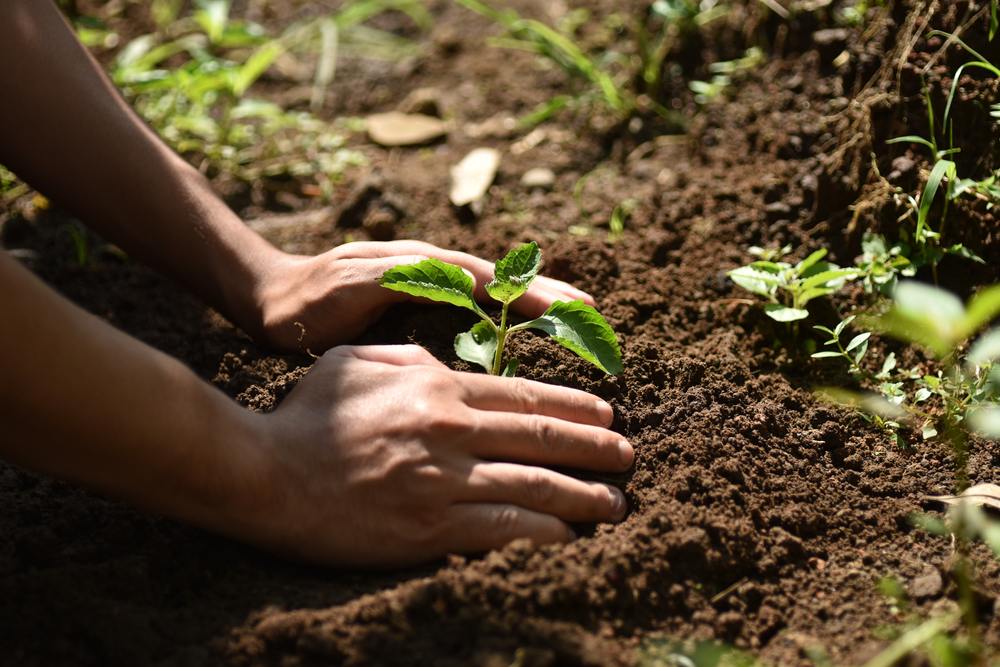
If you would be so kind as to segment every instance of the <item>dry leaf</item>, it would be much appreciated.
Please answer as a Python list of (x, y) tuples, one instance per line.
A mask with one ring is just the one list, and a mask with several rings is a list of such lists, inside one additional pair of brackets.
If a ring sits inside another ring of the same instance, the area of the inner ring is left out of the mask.
[(952, 495), (930, 496), (925, 496), (924, 499), (938, 501), (950, 506), (957, 505), (959, 502), (964, 501), (976, 506), (987, 505), (996, 509), (1000, 510), (1000, 485), (986, 483), (976, 485), (967, 489), (957, 496)]
[(494, 179), (500, 162), (500, 154), (497, 150), (490, 148), (477, 148), (472, 151), (457, 165), (451, 169), (451, 173), (453, 182), (450, 197), (453, 204), (457, 206), (463, 206), (478, 201), (487, 191)]

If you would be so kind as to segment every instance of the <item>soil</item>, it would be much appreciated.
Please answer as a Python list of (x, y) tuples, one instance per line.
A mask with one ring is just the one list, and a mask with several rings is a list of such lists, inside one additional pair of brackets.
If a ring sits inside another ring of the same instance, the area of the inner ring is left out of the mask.
[[(536, 241), (543, 249), (543, 272), (590, 291), (623, 344), (625, 371), (610, 378), (545, 338), (528, 335), (511, 341), (524, 378), (585, 389), (613, 404), (616, 428), (637, 448), (634, 470), (603, 479), (625, 490), (630, 512), (622, 524), (576, 526), (580, 539), (562, 547), (516, 542), (488, 554), (458, 555), (414, 569), (384, 572), (341, 571), (291, 563), (9, 464), (0, 463), (0, 659), (3, 665), (664, 665), (674, 643), (713, 640), (748, 651), (770, 665), (809, 665), (819, 649), (837, 665), (858, 664), (875, 655), (903, 624), (956, 606), (953, 543), (911, 526), (910, 513), (942, 509), (924, 497), (954, 490), (954, 460), (949, 446), (904, 429), (905, 449), (862, 418), (813, 398), (817, 385), (856, 386), (837, 360), (814, 360), (725, 273), (752, 260), (747, 247), (792, 245), (794, 260), (828, 247), (831, 261), (851, 266), (867, 229), (894, 237), (913, 220), (897, 191), (916, 195), (933, 162), (918, 144), (886, 144), (893, 137), (928, 134), (922, 75), (939, 119), (956, 71), (970, 56), (927, 30), (957, 31), (969, 46), (997, 63), (1000, 40), (988, 41), (989, 15), (965, 2), (876, 2), (856, 26), (837, 19), (854, 2), (811, 2), (787, 20), (752, 0), (686, 37), (668, 54), (661, 102), (678, 113), (674, 124), (643, 113), (629, 126), (598, 106), (561, 113), (537, 127), (476, 137), (471, 125), (520, 115), (569, 88), (564, 73), (525, 52), (483, 46), (500, 29), (451, 2), (433, 1), (433, 29), (423, 33), (403, 14), (388, 11), (370, 24), (420, 41), (424, 55), (398, 64), (342, 57), (322, 115), (328, 119), (396, 109), (414, 89), (431, 88), (456, 129), (426, 148), (379, 148), (357, 133), (349, 141), (371, 164), (346, 173), (330, 203), (308, 197), (294, 180), (259, 190), (216, 178), (233, 207), (277, 246), (313, 254), (349, 240), (414, 238), (494, 259), (521, 242)], [(90, 237), (91, 254), (82, 267), (58, 206), (43, 211), (29, 193), (0, 213), (3, 245), (64, 295), (123, 330), (177, 357), (249, 409), (268, 410), (279, 402), (314, 361), (307, 355), (275, 355), (169, 282)], [(960, 176), (981, 179), (999, 166), (992, 104), (998, 83), (972, 67), (960, 79), (952, 112)], [(970, 196), (951, 208), (947, 241), (972, 248), (986, 263), (948, 256), (939, 268), (940, 282), (964, 296), (998, 279), (999, 231), (987, 202)], [(358, 340), (366, 344), (417, 342), (454, 368), (475, 372), (455, 356), (449, 342), (472, 321), (452, 307), (405, 305), (394, 308)], [(486, 145), (504, 152), (499, 173), (479, 213), (448, 204), (448, 169), (472, 148)], [(1000, 566), (977, 546), (976, 600), (987, 646), (1000, 647)], [(733, 60), (756, 44), (766, 55), (760, 66), (736, 73), (720, 97), (701, 107), (686, 83), (711, 78), (708, 63)], [(615, 36), (609, 14), (644, 16), (644, 2), (572, 1), (593, 14), (577, 37), (596, 49)], [(81, 11), (103, 18), (126, 39), (152, 29), (145, 4), (80, 2)], [(274, 28), (326, 10), (310, 3), (236, 3), (233, 11)], [(998, 443), (974, 438), (967, 469), (972, 482), (997, 482)], [(831, 326), (868, 298), (859, 288), (812, 307), (813, 322)], [(271, 73), (256, 93), (301, 108), (309, 102), (301, 84)], [(607, 238), (613, 208), (629, 197), (638, 201), (616, 243)], [(531, 167), (549, 167), (557, 175), (552, 188), (527, 191), (519, 179)], [(552, 21), (565, 5), (521, 0), (511, 3), (524, 15)], [(873, 367), (891, 349), (911, 363), (926, 363), (920, 351), (884, 340), (873, 345)], [(910, 594), (909, 611), (879, 593), (878, 581), (894, 576)]]

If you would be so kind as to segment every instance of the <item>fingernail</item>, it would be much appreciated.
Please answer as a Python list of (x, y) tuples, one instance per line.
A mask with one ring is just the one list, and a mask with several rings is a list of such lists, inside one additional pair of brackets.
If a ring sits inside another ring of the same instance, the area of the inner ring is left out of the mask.
[(597, 412), (601, 423), (606, 427), (612, 424), (614, 417), (614, 413), (612, 407), (604, 401), (598, 399), (597, 406)]
[(617, 521), (623, 518), (625, 514), (625, 500), (623, 494), (617, 489), (613, 487), (609, 487), (608, 490), (613, 519)]
[(635, 457), (633, 448), (627, 441), (621, 440), (618, 445), (620, 457), (623, 467), (627, 469), (632, 466)]

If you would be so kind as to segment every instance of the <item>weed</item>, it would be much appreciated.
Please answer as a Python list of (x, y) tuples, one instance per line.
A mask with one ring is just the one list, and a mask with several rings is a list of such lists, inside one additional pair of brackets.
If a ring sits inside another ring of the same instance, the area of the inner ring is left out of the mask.
[(915, 275), (917, 268), (909, 261), (910, 246), (901, 240), (890, 246), (884, 237), (870, 233), (864, 233), (862, 241), (862, 255), (856, 260), (856, 265), (861, 274), (862, 284), (867, 294), (878, 292), (882, 294), (891, 294), (898, 283), (899, 276), (910, 277)]
[(613, 210), (609, 223), (608, 241), (612, 243), (617, 243), (621, 238), (623, 234), (625, 221), (638, 204), (638, 200), (630, 198), (625, 200)]
[(729, 6), (712, 0), (654, 0), (644, 14), (627, 21), (617, 17), (618, 28), (628, 26), (636, 33), (635, 52), (631, 57), (611, 49), (593, 58), (574, 41), (572, 34), (581, 22), (580, 15), (573, 13), (558, 30), (538, 21), (523, 18), (512, 9), (498, 11), (476, 0), (454, 0), (463, 6), (503, 26), (510, 36), (489, 41), (494, 45), (524, 50), (544, 56), (565, 72), (574, 94), (557, 96), (520, 118), (519, 123), (524, 128), (539, 123), (567, 107), (585, 108), (596, 103), (609, 109), (626, 121), (638, 112), (654, 112), (669, 125), (678, 124), (677, 114), (656, 100), (661, 92), (665, 58), (687, 34), (712, 21), (728, 14)]
[(495, 265), (494, 279), (485, 286), (488, 294), (502, 304), (501, 322), (498, 326), (476, 303), (473, 296), (474, 280), (460, 268), (432, 258), (415, 264), (398, 266), (383, 273), (381, 284), (386, 288), (467, 308), (483, 318), (471, 330), (456, 337), (455, 350), (460, 358), (483, 367), (494, 375), (513, 376), (519, 364), (519, 360), (512, 360), (502, 367), (503, 350), (508, 334), (524, 329), (537, 329), (549, 334), (552, 338), (605, 372), (614, 375), (622, 371), (621, 352), (613, 330), (596, 310), (580, 301), (556, 302), (540, 318), (512, 326), (508, 325), (508, 307), (526, 292), (539, 269), (542, 254), (535, 243), (529, 243), (513, 250)]
[[(1000, 329), (991, 331), (972, 345), (963, 364), (958, 362), (958, 353), (968, 339), (1000, 312), (1000, 285), (982, 291), (965, 306), (950, 292), (928, 285), (912, 281), (902, 281), (894, 291), (892, 307), (882, 317), (865, 316), (858, 321), (868, 330), (854, 336), (845, 346), (839, 338), (854, 316), (846, 318), (833, 330), (820, 326), (814, 328), (829, 335), (826, 346), (836, 346), (837, 350), (814, 353), (813, 358), (839, 357), (848, 362), (850, 371), (856, 380), (877, 387), (879, 399), (834, 389), (832, 395), (842, 400), (853, 401), (881, 420), (878, 424), (892, 434), (897, 445), (903, 443), (894, 429), (910, 416), (920, 418), (923, 439), (935, 437), (941, 432), (952, 433), (966, 418), (975, 429), (1000, 436), (996, 422), (1000, 413), (1000, 366), (994, 366), (994, 359), (1000, 357)], [(935, 373), (923, 373), (919, 366), (908, 370), (898, 370), (895, 355), (890, 352), (878, 373), (868, 372), (862, 365), (873, 330), (928, 348), (938, 357), (943, 369)], [(941, 408), (934, 409), (921, 405), (933, 397)]]
[[(949, 205), (964, 194), (971, 193), (986, 199), (991, 207), (1000, 201), (1000, 188), (996, 183), (1000, 170), (995, 171), (982, 180), (958, 178), (956, 162), (946, 158), (960, 150), (951, 146), (952, 125), (950, 113), (959, 80), (966, 67), (976, 67), (987, 70), (1000, 78), (1000, 70), (954, 35), (938, 31), (930, 31), (927, 36), (943, 36), (958, 43), (976, 59), (959, 67), (954, 76), (939, 129), (949, 137), (949, 148), (941, 149), (937, 138), (938, 130), (929, 89), (925, 84), (925, 101), (927, 109), (929, 129), (929, 138), (909, 135), (888, 140), (886, 144), (905, 143), (915, 143), (930, 149), (934, 163), (918, 203), (913, 197), (909, 198), (910, 208), (918, 213), (914, 237), (915, 251), (909, 258), (918, 267), (930, 264), (937, 284), (937, 266), (945, 254), (959, 255), (983, 264), (982, 259), (961, 244), (941, 246), (945, 231)], [(939, 190), (943, 193), (944, 201), (938, 231), (933, 231), (927, 223), (930, 211)]]
[[(170, 29), (138, 38), (129, 43), (117, 56), (110, 75), (139, 112), (178, 152), (202, 154), (201, 169), (232, 174), (246, 182), (282, 175), (315, 177), (327, 195), (346, 167), (365, 164), (364, 155), (344, 147), (344, 137), (308, 113), (287, 113), (275, 104), (247, 97), (248, 90), (277, 59), (294, 49), (318, 49), (320, 54), (311, 97), (313, 110), (320, 108), (327, 85), (333, 80), (337, 52), (360, 43), (371, 52), (412, 53), (398, 38), (357, 24), (388, 8), (402, 9), (426, 24), (426, 10), (415, 0), (364, 0), (349, 5), (340, 12), (289, 27), (280, 37), (270, 38), (259, 25), (229, 19), (229, 0), (198, 0), (194, 14), (188, 19), (177, 19), (180, 3), (162, 0), (152, 7), (157, 20)], [(163, 68), (164, 61), (183, 54), (188, 61), (173, 69)], [(175, 35), (171, 41), (161, 41), (163, 32)]]

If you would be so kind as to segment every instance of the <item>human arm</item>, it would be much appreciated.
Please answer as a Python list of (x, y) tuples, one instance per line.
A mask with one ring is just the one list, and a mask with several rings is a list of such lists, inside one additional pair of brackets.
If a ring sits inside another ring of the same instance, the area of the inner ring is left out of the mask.
[(565, 521), (616, 521), (625, 514), (624, 498), (606, 485), (576, 480), (537, 465), (564, 465), (613, 472), (629, 468), (633, 449), (607, 428), (613, 416), (609, 405), (583, 392), (526, 381), (450, 371), (418, 347), (340, 347), (327, 352), (274, 413), (259, 414), (246, 411), (174, 359), (118, 331), (57, 295), (9, 256), (0, 251), (0, 365), (6, 370), (0, 388), (0, 457), (76, 482), (136, 505), (286, 555), (327, 564), (371, 567), (415, 564), (451, 552), (482, 552), (523, 536), (540, 543), (564, 541), (572, 537)]
[[(206, 178), (171, 151), (122, 99), (51, 2), (36, 0), (6, 0), (0, 30), (0, 98), (0, 127), (17, 129), (0, 133), (0, 161), (136, 258), (147, 263), (195, 293), (263, 343), (282, 349), (299, 349), (300, 322), (305, 329), (304, 345), (316, 352), (353, 339), (390, 305), (409, 297), (380, 287), (377, 280), (387, 268), (432, 256), (467, 268), (476, 279), (478, 297), (485, 298), (484, 286), (493, 276), (490, 262), (415, 241), (349, 244), (317, 257), (294, 256), (279, 251), (243, 224), (212, 190)], [(564, 283), (540, 277), (515, 305), (527, 316), (539, 316), (554, 300), (593, 299)]]

